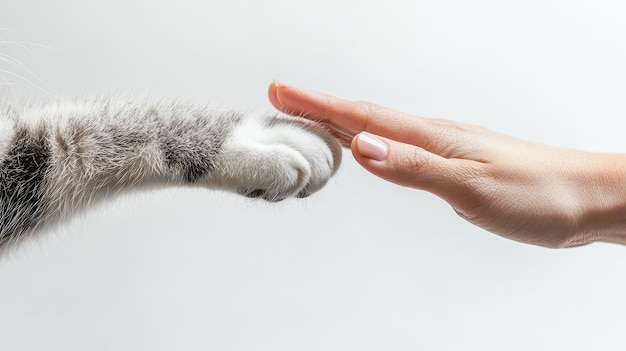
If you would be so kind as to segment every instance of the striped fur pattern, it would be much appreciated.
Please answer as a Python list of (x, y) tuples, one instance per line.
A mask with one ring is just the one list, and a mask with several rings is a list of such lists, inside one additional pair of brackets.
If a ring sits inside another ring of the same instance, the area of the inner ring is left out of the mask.
[(121, 99), (100, 99), (88, 101), (62, 101), (45, 105), (29, 104), (17, 107), (0, 102), (0, 250), (12, 243), (46, 225), (67, 217), (94, 202), (125, 190), (144, 186), (195, 185), (236, 192), (245, 196), (277, 201), (290, 197), (306, 197), (324, 186), (340, 165), (341, 147), (321, 126), (303, 119), (276, 113), (246, 112), (200, 104), (165, 101), (152, 102)]

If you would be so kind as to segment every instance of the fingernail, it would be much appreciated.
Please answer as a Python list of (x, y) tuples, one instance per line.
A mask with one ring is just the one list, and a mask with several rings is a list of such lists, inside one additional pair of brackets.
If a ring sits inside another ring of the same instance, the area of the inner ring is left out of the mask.
[(298, 93), (303, 94), (310, 96), (319, 96), (320, 94), (319, 92), (299, 87), (289, 84), (287, 84), (281, 81), (277, 80), (273, 80), (272, 83), (276, 88), (288, 88), (293, 91), (297, 91)]
[(275, 87), (277, 88), (281, 88), (286, 86), (286, 84), (282, 83), (283, 82), (277, 80), (273, 80), (272, 82)]
[(358, 135), (357, 144), (357, 148), (359, 153), (364, 156), (368, 158), (380, 161), (384, 160), (386, 158), (388, 151), (388, 145), (384, 141), (377, 137), (371, 134), (363, 132)]

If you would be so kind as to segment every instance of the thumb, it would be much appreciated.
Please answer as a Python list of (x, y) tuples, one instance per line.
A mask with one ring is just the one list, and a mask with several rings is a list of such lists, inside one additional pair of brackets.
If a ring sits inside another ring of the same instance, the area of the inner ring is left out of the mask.
[(400, 185), (428, 191), (445, 198), (459, 189), (463, 175), (458, 164), (453, 161), (427, 151), (417, 146), (399, 142), (361, 131), (353, 140), (351, 146), (353, 155), (358, 163), (373, 174), (386, 180)]

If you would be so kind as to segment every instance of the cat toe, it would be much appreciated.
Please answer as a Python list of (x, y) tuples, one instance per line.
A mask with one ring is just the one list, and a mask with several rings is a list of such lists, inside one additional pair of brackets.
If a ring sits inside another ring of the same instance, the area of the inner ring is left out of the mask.
[(251, 198), (259, 198), (265, 196), (267, 192), (267, 190), (263, 189), (254, 189), (252, 190), (243, 190), (239, 191), (240, 194), (246, 197)]
[[(251, 190), (245, 189), (237, 191), (239, 194), (249, 198), (256, 199), (262, 199), (269, 202), (279, 202), (285, 200), (285, 197), (276, 194), (272, 194), (266, 189), (253, 189)], [(303, 196), (305, 197), (309, 195)]]
[(307, 190), (306, 189), (301, 191), (296, 194), (296, 198), (306, 198), (310, 196), (312, 194)]
[(269, 202), (280, 202), (284, 200), (285, 200), (285, 198), (279, 197), (263, 197), (263, 199)]

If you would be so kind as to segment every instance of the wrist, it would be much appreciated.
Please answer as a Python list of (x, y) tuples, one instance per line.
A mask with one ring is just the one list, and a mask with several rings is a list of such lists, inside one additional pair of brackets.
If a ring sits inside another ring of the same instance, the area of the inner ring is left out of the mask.
[(581, 196), (580, 222), (579, 231), (573, 245), (599, 241), (619, 243), (626, 244), (626, 154), (615, 154), (585, 153), (583, 166), (578, 168), (577, 182)]

